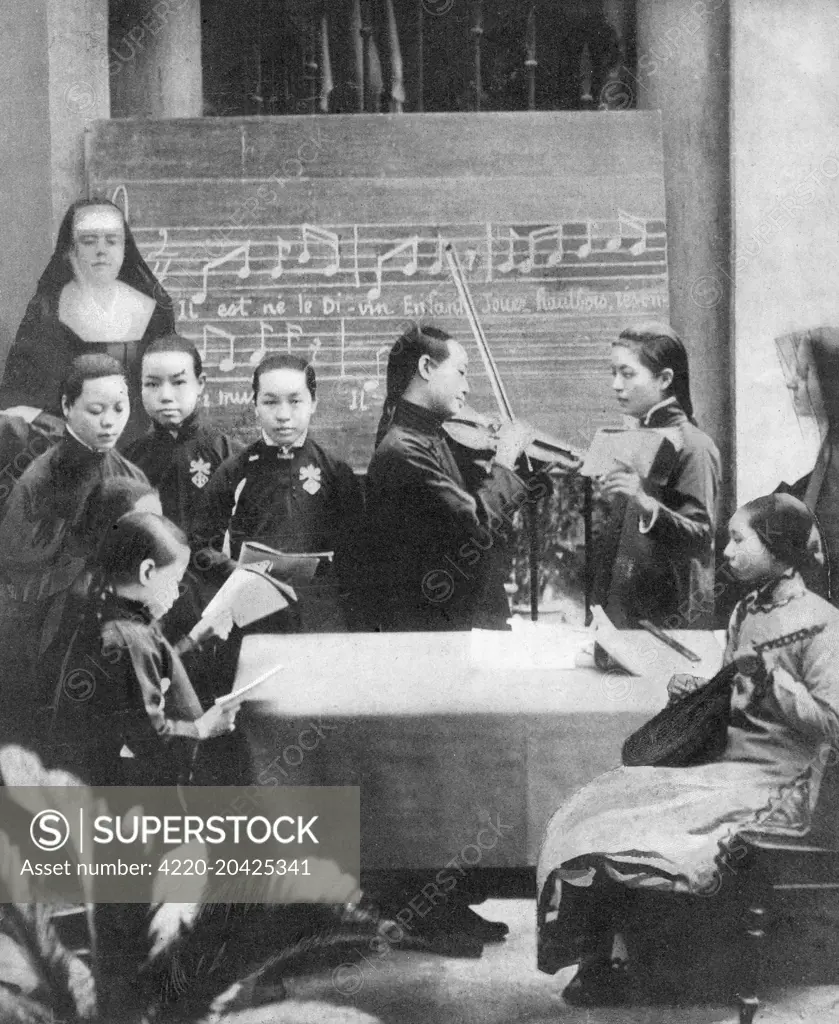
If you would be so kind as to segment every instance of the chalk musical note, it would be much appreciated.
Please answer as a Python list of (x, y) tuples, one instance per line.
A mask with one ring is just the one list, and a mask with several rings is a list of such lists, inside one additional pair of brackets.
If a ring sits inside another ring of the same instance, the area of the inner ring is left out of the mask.
[(479, 254), (477, 249), (473, 247), (469, 247), (465, 250), (464, 261), (466, 267), (469, 272), (472, 272), (478, 264), (479, 260)]
[(303, 333), (303, 328), (298, 324), (287, 322), (286, 325), (286, 344), (288, 354), (292, 353), (292, 339), (299, 339)]
[(266, 333), (275, 334), (274, 329), (270, 324), (260, 319), (260, 345), (258, 349), (253, 352), (249, 358), (250, 365), (254, 367), (258, 365), (267, 353), (266, 340)]
[(172, 258), (166, 258), (165, 264), (161, 267), (160, 262), (155, 260), (152, 270), (159, 283), (162, 285), (166, 278), (172, 262)]
[(315, 337), (309, 346), (308, 355), (308, 360), (310, 364), (314, 366), (316, 363), (317, 356), (322, 346), (322, 343), (320, 337)]
[(642, 255), (646, 251), (647, 245), (647, 228), (644, 220), (619, 209), (618, 214), (618, 233), (607, 241), (605, 248), (606, 252), (616, 252), (620, 250), (626, 238), (639, 238), (629, 247), (628, 252), (634, 256)]
[(284, 254), (288, 254), (291, 250), (291, 244), (287, 242), (278, 236), (277, 239), (277, 248), (278, 252), (277, 259), (277, 265), (270, 270), (270, 276), (273, 280), (279, 278), (283, 272), (283, 262)]
[(629, 253), (634, 256), (642, 255), (646, 251), (647, 245), (647, 229), (646, 222), (642, 219), (618, 209), (618, 213), (621, 235), (626, 235), (632, 237), (636, 235), (640, 235), (639, 240), (629, 247)]
[(236, 272), (237, 277), (242, 280), (250, 276), (249, 254), (250, 250), (250, 241), (236, 247), (227, 253), (206, 263), (202, 272), (203, 279), (201, 290), (192, 295), (193, 304), (203, 304), (207, 296), (207, 290), (208, 278), (210, 271), (239, 258), (243, 258), (243, 265)]
[(359, 388), (351, 388), (351, 398), (350, 411), (366, 411), (370, 408), (365, 402), (365, 398), (378, 389), (379, 383), (377, 380), (368, 380)]
[(509, 235), (508, 242), (508, 254), (506, 259), (495, 268), (502, 274), (510, 273), (515, 267), (514, 249), (516, 240), (520, 240), (520, 236), (512, 228), (508, 228)]
[(389, 356), (391, 350), (391, 346), (385, 345), (376, 350), (375, 356), (376, 362), (376, 376), (377, 380), (382, 378), (384, 375), (381, 368), (381, 361), (383, 356)]
[(115, 205), (119, 206), (118, 197), (121, 192), (123, 199), (122, 206), (122, 210), (125, 220), (129, 221), (129, 203), (127, 189), (124, 184), (119, 184), (114, 190), (110, 201)]
[(411, 253), (410, 257), (401, 270), (403, 276), (411, 276), (416, 273), (418, 266), (418, 246), (419, 240), (416, 235), (412, 238), (398, 244), (382, 255), (377, 257), (376, 284), (367, 291), (367, 298), (371, 300), (377, 299), (381, 296), (382, 275), (383, 263), (395, 259), (404, 253)]
[(330, 251), (330, 261), (325, 268), (312, 271), (331, 278), (338, 272), (340, 264), (339, 236), (330, 230), (304, 223), (301, 227), (303, 239), (303, 248), (298, 257), (298, 263), (305, 264), (309, 262), (311, 258), (309, 247), (310, 240), (327, 246)]
[(535, 265), (537, 243), (545, 239), (556, 239), (556, 248), (546, 256), (545, 267), (554, 267), (562, 261), (562, 244), (563, 230), (561, 224), (529, 231), (528, 240), (528, 255), (517, 268), (519, 273), (526, 274), (531, 273)]
[(148, 259), (154, 259), (163, 256), (168, 244), (168, 228), (158, 228), (158, 234), (162, 239), (162, 243), (159, 249), (149, 253)]
[(442, 237), (438, 232), (437, 241), (436, 254), (434, 260), (429, 268), (429, 273), (432, 275), (439, 275), (442, 271), (444, 262), (443, 249), (443, 241)]
[(227, 341), (229, 347), (227, 354), (221, 358), (218, 369), (222, 372), (230, 372), (235, 368), (234, 353), (234, 348), (235, 336), (224, 330), (217, 328), (210, 324), (203, 324), (203, 333), (202, 361), (206, 361), (208, 350), (208, 339), (210, 336), (215, 337), (219, 337)]
[(586, 241), (582, 243), (576, 251), (576, 255), (581, 259), (587, 258), (592, 253), (592, 233), (591, 235), (592, 224), (589, 219), (586, 223)]

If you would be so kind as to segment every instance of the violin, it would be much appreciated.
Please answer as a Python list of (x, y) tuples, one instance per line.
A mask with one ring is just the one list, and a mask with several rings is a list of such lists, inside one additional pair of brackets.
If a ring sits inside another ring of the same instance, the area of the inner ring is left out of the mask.
[[(457, 443), (468, 449), (494, 454), (498, 449), (502, 424), (516, 420), (508, 397), (476, 312), (457, 254), (452, 243), (447, 243), (443, 249), (451, 275), (468, 318), (497, 403), (500, 421), (495, 421), (468, 407), (464, 407), (457, 416), (444, 422), (443, 429)], [(525, 447), (525, 455), (531, 460), (570, 470), (578, 470), (583, 462), (583, 454), (566, 442), (538, 430), (533, 430), (533, 440)]]

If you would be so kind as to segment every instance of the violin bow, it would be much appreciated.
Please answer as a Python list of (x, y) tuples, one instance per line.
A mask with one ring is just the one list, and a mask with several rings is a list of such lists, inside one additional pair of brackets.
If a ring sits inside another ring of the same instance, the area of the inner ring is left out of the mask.
[(448, 242), (444, 247), (444, 253), (453, 281), (470, 323), (475, 341), (482, 358), (500, 414), (504, 420), (511, 421), (515, 418), (505, 389), (476, 312), (470, 291), (465, 279), (459, 257), (452, 243)]
[[(482, 358), (500, 414), (504, 420), (512, 422), (515, 417), (501, 377), (485, 336), (468, 287), (458, 255), (452, 243), (448, 242), (444, 247), (444, 253), (453, 281), (470, 323), (475, 341)], [(529, 502), (526, 507), (529, 542), (530, 595), (531, 620), (535, 622), (538, 618), (538, 577), (539, 559), (538, 510), (535, 504)]]

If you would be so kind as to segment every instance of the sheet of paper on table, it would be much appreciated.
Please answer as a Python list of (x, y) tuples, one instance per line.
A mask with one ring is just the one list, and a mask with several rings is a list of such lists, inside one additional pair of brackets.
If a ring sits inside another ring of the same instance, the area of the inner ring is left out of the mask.
[(557, 669), (572, 669), (578, 665), (584, 648), (591, 643), (591, 632), (582, 626), (540, 623), (513, 617), (511, 631), (472, 629), (471, 634), (470, 661), (473, 665), (500, 670)]
[(724, 645), (714, 632), (701, 630), (664, 630), (667, 634), (700, 657), (700, 661), (694, 663), (644, 630), (618, 630), (598, 605), (591, 610), (596, 641), (616, 663), (632, 675), (652, 677), (669, 676), (677, 672), (710, 678), (721, 668)]

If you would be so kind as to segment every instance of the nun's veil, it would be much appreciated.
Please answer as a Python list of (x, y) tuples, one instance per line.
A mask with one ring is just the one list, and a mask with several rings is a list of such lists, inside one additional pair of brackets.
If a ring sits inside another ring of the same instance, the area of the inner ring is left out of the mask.
[(36, 296), (57, 296), (65, 285), (75, 277), (68, 257), (73, 246), (73, 223), (76, 212), (82, 209), (99, 206), (111, 207), (119, 213), (123, 222), (125, 238), (125, 250), (123, 263), (118, 275), (119, 280), (151, 298), (160, 306), (171, 308), (172, 300), (148, 266), (141, 254), (121, 208), (106, 198), (93, 198), (76, 200), (68, 209), (59, 227), (55, 250), (37, 284)]

